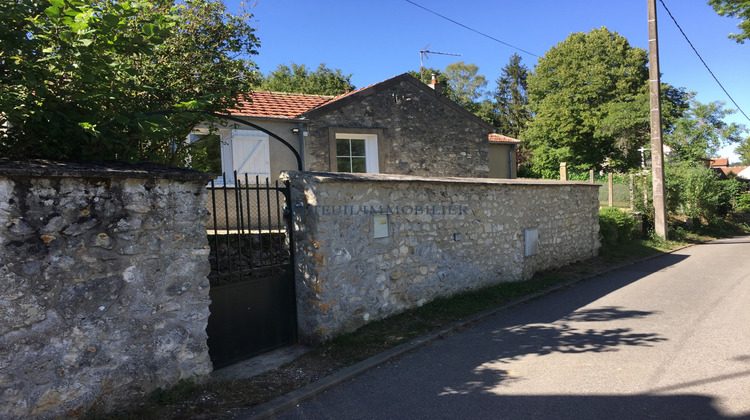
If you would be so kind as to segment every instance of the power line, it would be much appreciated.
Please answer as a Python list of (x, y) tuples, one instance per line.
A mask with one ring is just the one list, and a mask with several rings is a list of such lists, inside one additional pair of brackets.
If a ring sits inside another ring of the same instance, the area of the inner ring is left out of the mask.
[(734, 99), (724, 87), (718, 79), (714, 74), (692, 43), (678, 23), (674, 17), (671, 12), (667, 7), (663, 0), (659, 0), (662, 5), (669, 15), (672, 20), (695, 53), (708, 71), (716, 82), (735, 106), (738, 110), (744, 117), (750, 121), (750, 117), (744, 112)]
[(485, 37), (502, 44), (517, 50), (533, 56), (539, 58), (540, 56), (500, 40), (470, 27), (438, 13), (425, 7), (418, 4), (410, 0), (405, 0), (409, 3), (422, 9), (438, 16), (462, 27)]

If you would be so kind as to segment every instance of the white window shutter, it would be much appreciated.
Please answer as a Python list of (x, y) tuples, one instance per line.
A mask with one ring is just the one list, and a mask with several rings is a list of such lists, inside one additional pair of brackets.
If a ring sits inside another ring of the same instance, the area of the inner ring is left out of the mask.
[(268, 135), (258, 130), (232, 130), (232, 154), (233, 170), (236, 171), (240, 180), (244, 180), (246, 173), (253, 183), (257, 175), (263, 182), (265, 178), (270, 177), (270, 164), (269, 141)]

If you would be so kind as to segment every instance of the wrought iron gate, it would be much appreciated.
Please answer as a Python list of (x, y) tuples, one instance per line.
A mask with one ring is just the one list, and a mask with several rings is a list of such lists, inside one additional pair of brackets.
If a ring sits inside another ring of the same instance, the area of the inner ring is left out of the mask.
[(227, 177), (223, 176), (218, 183), (211, 181), (207, 206), (211, 214), (207, 229), (211, 251), (210, 258), (212, 270), (209, 276), (211, 304), (207, 330), (209, 351), (215, 369), (296, 342), (296, 311), (293, 262), (293, 232), (289, 215), (290, 191), (288, 185), (270, 184), (267, 177), (263, 184), (259, 178), (239, 177), (235, 174), (233, 184), (227, 185)]

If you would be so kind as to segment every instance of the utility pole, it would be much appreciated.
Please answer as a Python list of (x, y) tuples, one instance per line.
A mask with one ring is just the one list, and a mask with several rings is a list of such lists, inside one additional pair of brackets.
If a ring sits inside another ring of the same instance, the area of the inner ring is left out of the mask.
[(667, 216), (665, 196), (663, 147), (661, 121), (660, 76), (658, 54), (658, 39), (656, 5), (656, 0), (648, 0), (649, 60), (650, 115), (650, 125), (652, 160), (652, 175), (655, 233), (662, 238), (667, 239)]

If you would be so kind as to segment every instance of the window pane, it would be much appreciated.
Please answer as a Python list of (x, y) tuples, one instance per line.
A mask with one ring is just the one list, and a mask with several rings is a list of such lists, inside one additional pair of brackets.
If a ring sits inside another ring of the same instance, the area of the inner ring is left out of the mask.
[(351, 172), (356, 173), (366, 173), (366, 158), (362, 157), (353, 157), (351, 160), (352, 165), (352, 169)]
[(350, 158), (342, 157), (344, 158), (341, 157), (337, 158), (337, 171), (340, 172), (352, 172), (351, 163), (351, 162)]
[(361, 157), (365, 156), (365, 140), (363, 139), (352, 139), (351, 142), (351, 149), (352, 153), (351, 156), (357, 156)]
[(348, 139), (337, 139), (336, 142), (336, 150), (337, 156), (350, 156), (350, 140)]

